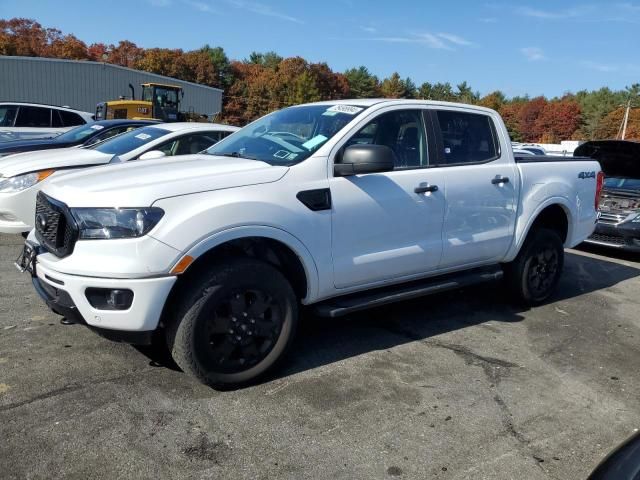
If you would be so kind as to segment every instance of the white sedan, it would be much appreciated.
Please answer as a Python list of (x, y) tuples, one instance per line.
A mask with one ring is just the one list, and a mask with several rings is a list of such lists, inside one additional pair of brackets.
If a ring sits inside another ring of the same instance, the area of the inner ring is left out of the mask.
[(233, 126), (207, 123), (188, 123), (184, 122), (152, 125), (129, 131), (88, 148), (68, 148), (13, 154), (0, 159), (0, 233), (21, 233), (30, 231), (34, 222), (36, 197), (45, 179), (56, 177), (70, 171), (95, 166), (137, 160), (147, 160), (161, 158), (167, 156), (191, 154), (200, 152), (239, 129)]

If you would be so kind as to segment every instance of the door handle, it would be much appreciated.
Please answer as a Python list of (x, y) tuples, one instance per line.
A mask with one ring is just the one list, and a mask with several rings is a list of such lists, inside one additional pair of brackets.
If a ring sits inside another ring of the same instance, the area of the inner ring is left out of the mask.
[(430, 185), (422, 186), (422, 185), (415, 188), (414, 191), (417, 194), (430, 192), (434, 192), (438, 191), (438, 186), (436, 185)]
[(497, 176), (491, 180), (491, 183), (495, 185), (500, 184), (508, 183), (509, 182), (509, 178), (507, 177)]

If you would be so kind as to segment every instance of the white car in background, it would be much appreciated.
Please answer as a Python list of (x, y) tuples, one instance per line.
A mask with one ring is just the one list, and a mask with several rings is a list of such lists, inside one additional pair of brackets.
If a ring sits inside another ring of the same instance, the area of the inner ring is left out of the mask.
[(513, 154), (516, 156), (522, 156), (535, 155), (534, 153), (528, 150), (517, 148), (514, 147), (513, 150)]
[(237, 127), (222, 124), (180, 122), (147, 126), (124, 133), (88, 148), (67, 148), (14, 154), (0, 159), (0, 233), (21, 233), (31, 231), (34, 221), (36, 196), (42, 185), (43, 181), (77, 169), (120, 162), (155, 159), (169, 156), (191, 154), (197, 153), (209, 147), (221, 139), (236, 131)]
[(515, 149), (526, 151), (534, 155), (547, 155), (548, 153), (545, 148), (537, 144), (530, 144), (526, 143), (512, 142), (512, 147)]
[(71, 108), (23, 102), (0, 102), (0, 141), (7, 141), (24, 139), (47, 138), (54, 137), (69, 130), (74, 127), (92, 122), (95, 118), (92, 113), (80, 111)]

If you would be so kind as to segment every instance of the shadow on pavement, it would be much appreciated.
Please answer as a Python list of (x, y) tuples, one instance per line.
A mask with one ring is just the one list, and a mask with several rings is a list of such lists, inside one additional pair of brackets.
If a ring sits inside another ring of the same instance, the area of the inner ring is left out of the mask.
[[(460, 290), (395, 304), (336, 319), (319, 318), (309, 314), (305, 315), (296, 344), (283, 369), (276, 373), (276, 377), (283, 377), (362, 354), (371, 351), (387, 349), (410, 342), (425, 340), (443, 333), (489, 322), (518, 322), (524, 319), (522, 313), (528, 309), (516, 305), (511, 301), (505, 283), (499, 283)], [(611, 287), (626, 280), (640, 276), (640, 265), (636, 268), (607, 260), (566, 252), (564, 273), (556, 293), (551, 301), (561, 301)]]
[[(284, 377), (373, 351), (389, 349), (409, 342), (425, 340), (438, 335), (471, 326), (492, 322), (518, 322), (524, 320), (522, 313), (528, 310), (511, 303), (505, 283), (499, 283), (467, 288), (389, 305), (334, 319), (315, 317), (309, 309), (303, 311), (297, 339), (288, 357), (280, 368), (262, 382)], [(603, 259), (567, 252), (564, 273), (552, 302), (564, 300), (614, 286), (621, 282), (640, 275), (640, 265), (636, 268)], [(167, 367), (174, 370), (178, 369), (165, 348), (149, 347), (135, 347), (151, 360), (151, 365)]]
[(608, 257), (620, 260), (638, 263), (640, 269), (640, 253), (636, 252), (631, 252), (614, 248), (597, 245), (595, 244), (583, 243), (574, 248), (576, 250)]

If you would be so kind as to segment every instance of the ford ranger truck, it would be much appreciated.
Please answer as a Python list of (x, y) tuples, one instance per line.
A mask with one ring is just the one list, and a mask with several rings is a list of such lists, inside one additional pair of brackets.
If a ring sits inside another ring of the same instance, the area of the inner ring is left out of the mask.
[(550, 299), (563, 269), (563, 248), (577, 245), (593, 233), (602, 178), (598, 162), (588, 158), (531, 156), (515, 159), (504, 123), (495, 111), (475, 106), (429, 101), (365, 99), (322, 102), (291, 107), (266, 115), (211, 147), (203, 154), (93, 168), (52, 179), (37, 196), (35, 225), (16, 264), (33, 275), (33, 285), (53, 311), (113, 339), (133, 343), (165, 342), (178, 366), (209, 386), (229, 388), (253, 382), (279, 362), (293, 341), (301, 305), (310, 306), (321, 316), (336, 317), (367, 308), (463, 286), (502, 279), (518, 300), (534, 306)]

